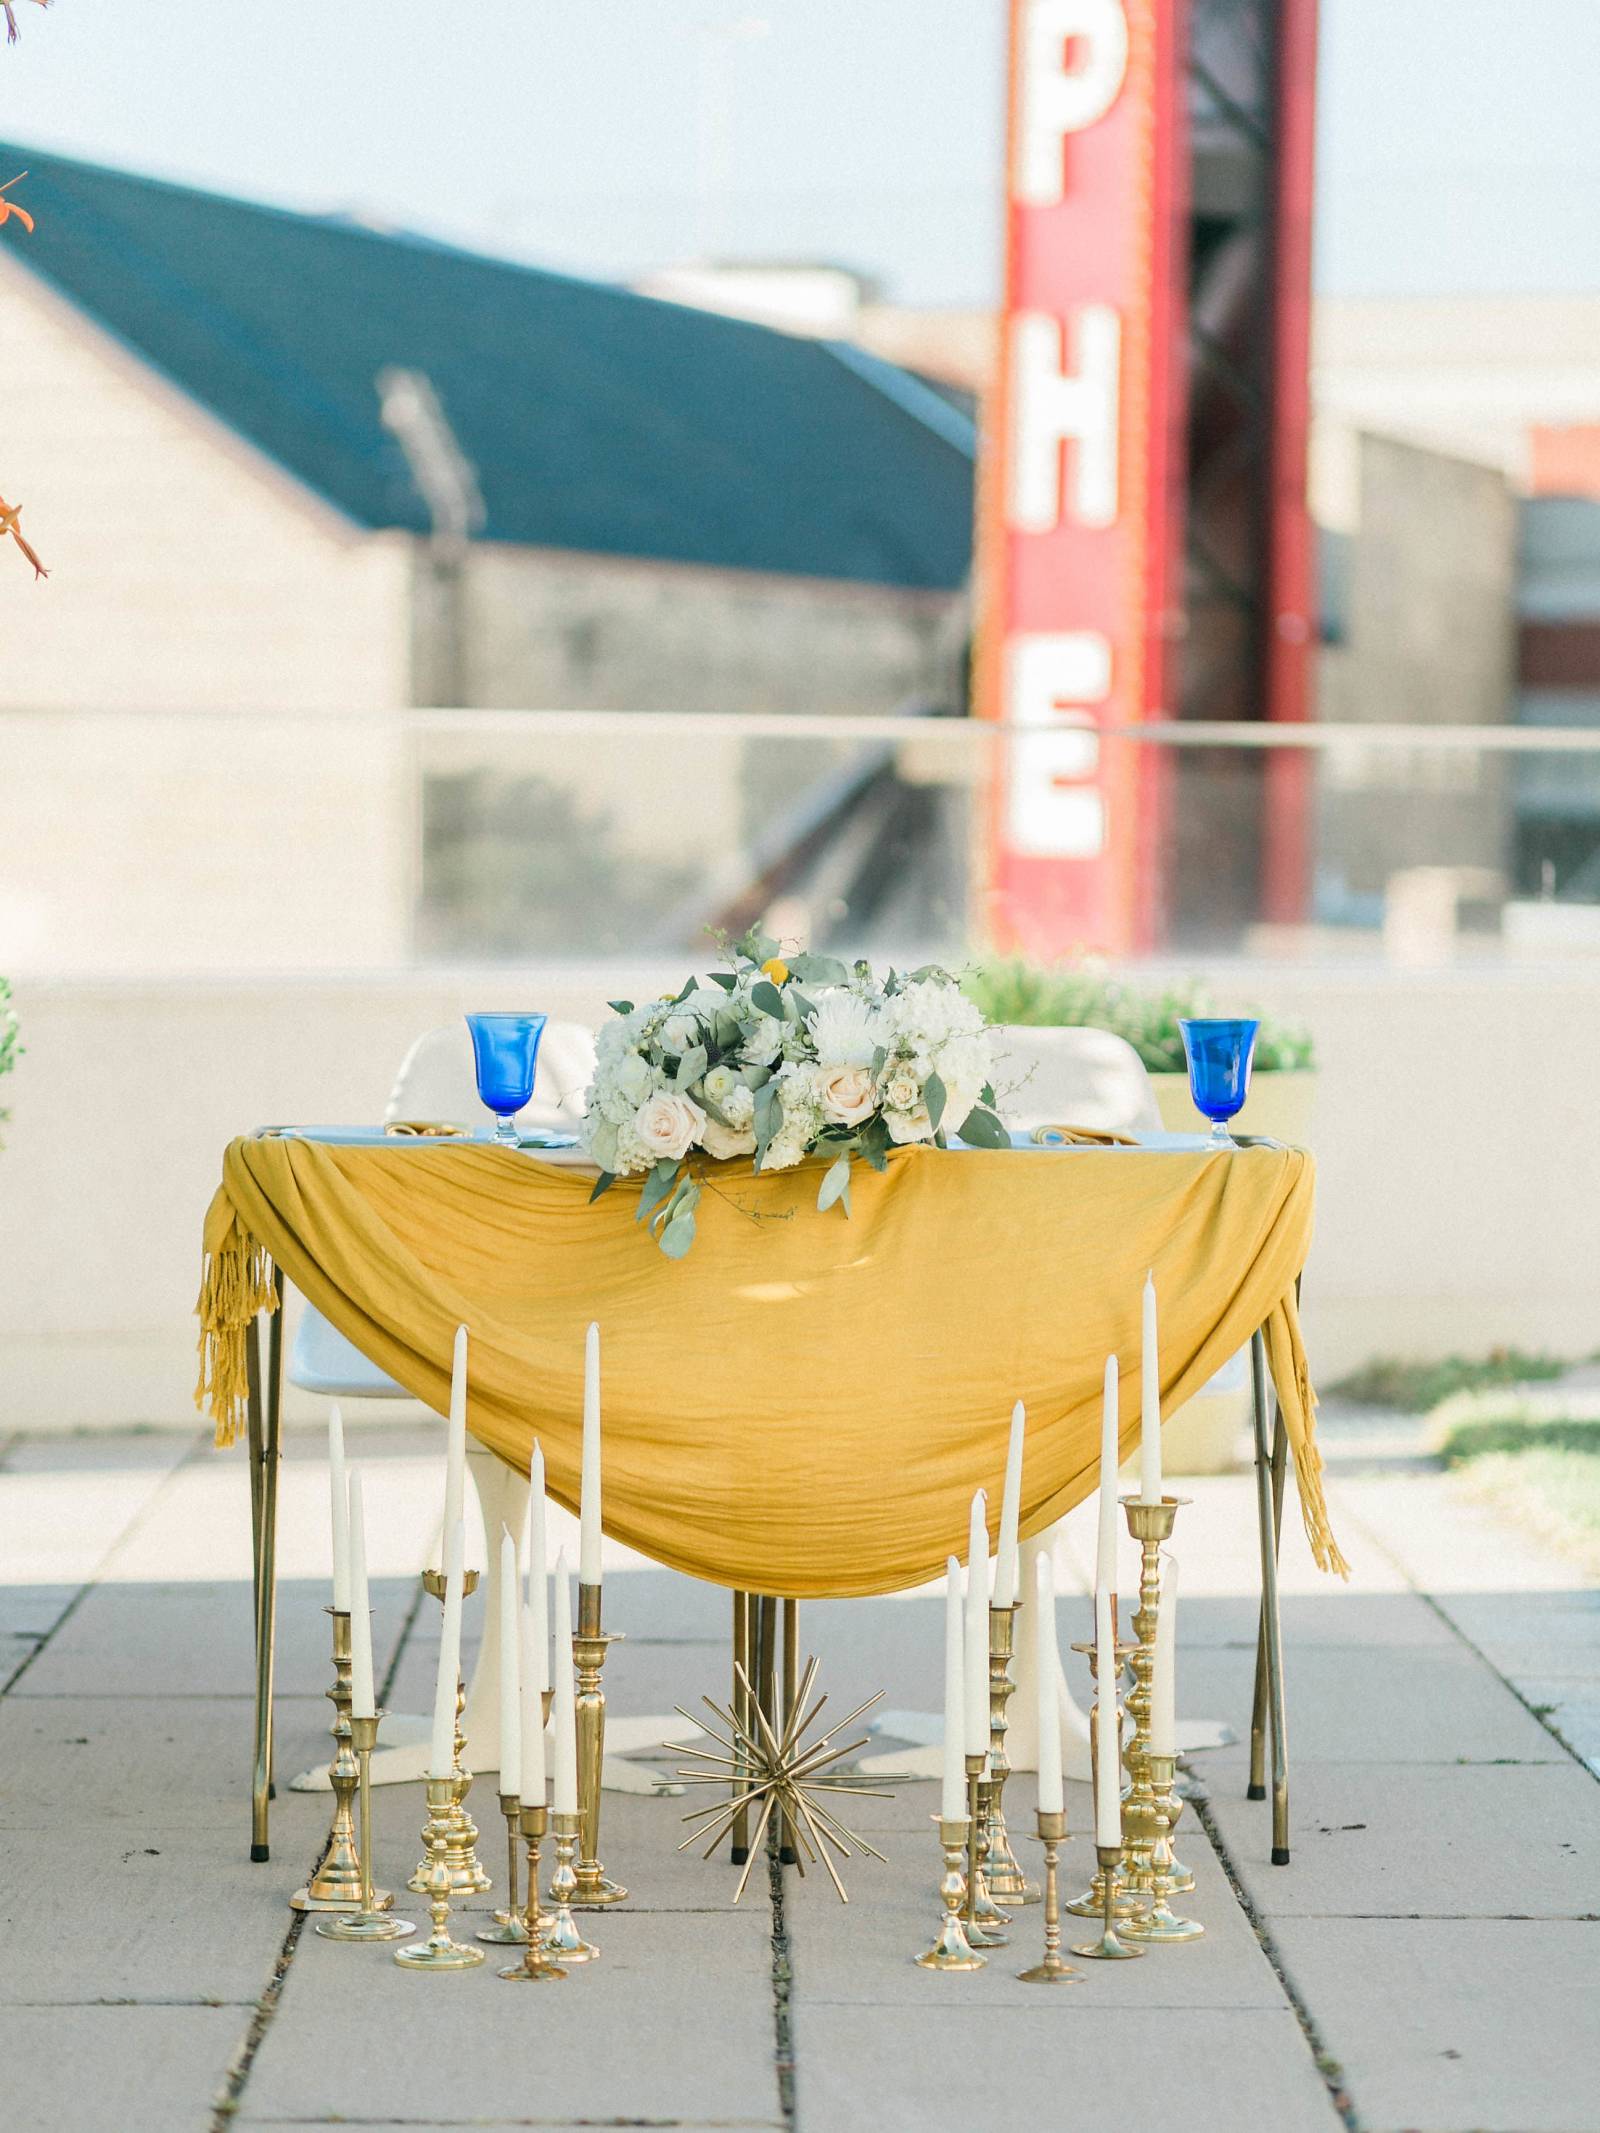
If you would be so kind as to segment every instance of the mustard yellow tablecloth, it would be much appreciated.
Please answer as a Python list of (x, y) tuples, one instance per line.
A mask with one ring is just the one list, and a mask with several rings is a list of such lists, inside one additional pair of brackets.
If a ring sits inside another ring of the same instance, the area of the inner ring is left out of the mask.
[(877, 1594), (933, 1577), (964, 1543), (971, 1491), (984, 1483), (997, 1521), (1011, 1403), (1028, 1407), (1022, 1530), (1042, 1529), (1095, 1488), (1103, 1358), (1120, 1355), (1124, 1452), (1138, 1439), (1140, 1287), (1153, 1267), (1161, 1303), (1162, 1407), (1169, 1415), (1262, 1325), (1294, 1453), (1307, 1531), (1322, 1567), (1345, 1570), (1328, 1528), (1293, 1286), (1311, 1240), (1315, 1168), (1304, 1151), (1261, 1147), (1232, 1152), (896, 1150), (884, 1175), (855, 1166), (852, 1217), (816, 1211), (817, 1166), (756, 1178), (739, 1165), (718, 1166), (698, 1208), (699, 1236), (685, 1260), (668, 1261), (633, 1220), (637, 1192), (621, 1186), (591, 1206), (589, 1177), (482, 1144), (341, 1145), (259, 1136), (233, 1141), (206, 1225), (201, 1388), (225, 1443), (243, 1426), (245, 1324), (270, 1296), (269, 1258), (364, 1353), (431, 1408), (445, 1410), (455, 1326), (471, 1329), (469, 1429), (503, 1457), (525, 1467), (535, 1433), (543, 1442), (551, 1493), (572, 1508), (578, 1495), (584, 1326), (602, 1325), (606, 1531), (662, 1563), (728, 1585), (798, 1596)]

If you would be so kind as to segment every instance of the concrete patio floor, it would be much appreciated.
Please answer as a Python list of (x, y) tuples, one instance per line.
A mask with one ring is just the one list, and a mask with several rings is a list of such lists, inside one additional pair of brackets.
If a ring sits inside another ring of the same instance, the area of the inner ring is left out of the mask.
[[(303, 1929), (285, 1907), (326, 1830), (327, 1796), (279, 1794), (270, 1864), (248, 1863), (249, 1582), (244, 1461), (187, 1432), (12, 1440), (0, 1453), (0, 1842), (6, 1862), (0, 1942), (0, 2093), (17, 2133), (200, 2133), (207, 2128), (799, 2128), (801, 2133), (1182, 2123), (1187, 2132), (1580, 2133), (1600, 2127), (1594, 2060), (1600, 1953), (1600, 1597), (1414, 1457), (1410, 1427), (1329, 1413), (1330, 1504), (1354, 1573), (1348, 1588), (1318, 1577), (1291, 1511), (1284, 1546), (1294, 1861), (1270, 1867), (1268, 1809), (1245, 1801), (1243, 1743), (1193, 1758), (1206, 1797), (1183, 1826), (1205, 1938), (1046, 1992), (1014, 1980), (1039, 1951), (1039, 1909), (1028, 1908), (983, 1973), (944, 1979), (910, 1965), (935, 1925), (931, 1785), (853, 1805), (889, 1864), (853, 1863), (846, 1909), (820, 1878), (760, 1869), (736, 1911), (728, 1865), (677, 1852), (684, 1801), (606, 1797), (603, 1852), (632, 1899), (592, 1923), (602, 1960), (548, 1992), (521, 1994), (484, 1969), (442, 1978), (402, 1974), (383, 1949), (334, 1945)], [(1196, 1483), (1173, 1543), (1184, 1569), (1180, 1710), (1248, 1727), (1255, 1611), (1253, 1487), (1244, 1476)], [(367, 1473), (378, 1653), (394, 1708), (427, 1708), (438, 1623), (414, 1581), (439, 1490), (436, 1432), (378, 1424), (350, 1431)], [(613, 1711), (664, 1709), (724, 1685), (727, 1596), (617, 1554), (608, 1570), (608, 1624), (628, 1633), (606, 1674)], [(318, 1432), (290, 1434), (282, 1507), (279, 1769), (313, 1761), (326, 1741), (325, 1478)], [(941, 1670), (941, 1601), (928, 1595), (805, 1607), (802, 1638), (833, 1697), (931, 1707)], [(377, 1794), (379, 1877), (399, 1887), (419, 1854), (420, 1787)], [(1088, 1795), (1072, 1787), (1066, 1883), (1087, 1877)], [(490, 1872), (502, 1872), (501, 1828), (489, 1779), (473, 1795)], [(1060, 1573), (1081, 1589), (1092, 1537), (1092, 1509), (1073, 1520)], [(1013, 1781), (1018, 1850), (1032, 1866), (1030, 1782)], [(1084, 1603), (1062, 1601), (1063, 1642), (1084, 1632)]]

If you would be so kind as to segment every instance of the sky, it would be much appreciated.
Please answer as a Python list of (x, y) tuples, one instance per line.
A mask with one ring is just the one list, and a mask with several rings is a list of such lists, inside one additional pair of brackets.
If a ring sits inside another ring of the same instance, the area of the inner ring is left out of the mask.
[[(56, 0), (48, 13), (16, 0), (22, 41), (0, 52), (0, 137), (291, 206), (349, 212), (577, 271), (620, 277), (696, 257), (830, 258), (875, 276), (897, 301), (982, 304), (995, 296), (1005, 8), (1002, 0), (450, 0)], [(1600, 289), (1600, 133), (1591, 110), (1600, 73), (1600, 0), (1322, 0), (1316, 274), (1320, 287), (1343, 294)]]

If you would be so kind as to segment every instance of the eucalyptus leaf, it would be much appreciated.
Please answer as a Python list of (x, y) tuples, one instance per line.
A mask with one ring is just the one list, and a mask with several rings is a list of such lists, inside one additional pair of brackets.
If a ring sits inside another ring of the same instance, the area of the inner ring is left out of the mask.
[(671, 1190), (679, 1174), (679, 1163), (664, 1158), (655, 1165), (647, 1176), (641, 1195), (635, 1219), (642, 1222), (649, 1217)]
[(841, 1204), (847, 1217), (850, 1213), (849, 1187), (850, 1183), (850, 1155), (846, 1153), (840, 1156), (826, 1172), (820, 1186), (817, 1204), (819, 1211), (825, 1211), (837, 1202)]
[(750, 997), (753, 1005), (771, 1018), (780, 1020), (784, 1018), (784, 1004), (782, 995), (776, 986), (766, 979), (753, 986)]
[(980, 1105), (972, 1110), (959, 1129), (960, 1138), (969, 1145), (986, 1148), (1006, 1148), (1010, 1146), (1010, 1137), (1000, 1120), (993, 1112)]
[(664, 1255), (675, 1260), (683, 1259), (695, 1240), (695, 1219), (693, 1213), (680, 1211), (666, 1225), (658, 1239), (659, 1247)]
[(695, 1045), (681, 1056), (674, 1078), (675, 1087), (680, 1091), (688, 1089), (707, 1070), (708, 1054), (704, 1045)]
[(792, 976), (805, 982), (820, 985), (837, 985), (847, 983), (849, 973), (844, 963), (836, 958), (812, 953), (806, 953), (790, 957), (789, 964)]
[(631, 1014), (634, 1010), (634, 1002), (625, 1000), (614, 1000), (607, 1003), (615, 1013), (624, 1016)]
[(711, 972), (710, 981), (726, 991), (732, 991), (737, 983), (737, 977), (735, 973), (727, 972)]
[(616, 1183), (616, 1173), (602, 1170), (589, 1196), (589, 1204), (592, 1204)]
[(932, 1127), (938, 1131), (947, 1100), (947, 1091), (938, 1073), (930, 1073), (924, 1085), (924, 1100)]

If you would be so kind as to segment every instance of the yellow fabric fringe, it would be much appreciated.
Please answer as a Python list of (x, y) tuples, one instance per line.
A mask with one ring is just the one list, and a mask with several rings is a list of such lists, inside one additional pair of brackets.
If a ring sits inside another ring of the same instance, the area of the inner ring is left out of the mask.
[(1162, 1412), (1171, 1415), (1263, 1324), (1312, 1549), (1324, 1570), (1347, 1570), (1329, 1529), (1294, 1287), (1311, 1242), (1315, 1167), (1305, 1151), (895, 1150), (883, 1174), (855, 1166), (852, 1216), (816, 1212), (817, 1164), (760, 1178), (734, 1165), (707, 1166), (695, 1245), (683, 1261), (665, 1259), (634, 1220), (637, 1191), (624, 1183), (590, 1206), (590, 1176), (478, 1143), (321, 1144), (281, 1137), (234, 1141), (207, 1224), (200, 1393), (230, 1442), (243, 1416), (245, 1331), (255, 1311), (271, 1307), (274, 1263), (363, 1353), (432, 1409), (446, 1410), (455, 1326), (471, 1329), (468, 1429), (522, 1469), (538, 1436), (552, 1495), (575, 1509), (579, 1486), (584, 1326), (602, 1325), (607, 1532), (657, 1561), (720, 1584), (801, 1597), (883, 1593), (935, 1578), (964, 1543), (970, 1493), (984, 1483), (997, 1525), (1012, 1400), (1028, 1407), (1021, 1530), (1041, 1531), (1096, 1488), (1103, 1357), (1120, 1355), (1122, 1451), (1137, 1445), (1140, 1408), (1140, 1290), (1150, 1268), (1161, 1296)]
[(270, 1255), (246, 1234), (224, 1190), (218, 1189), (205, 1222), (202, 1284), (196, 1308), (201, 1324), (195, 1404), (204, 1411), (208, 1406), (215, 1423), (215, 1441), (220, 1447), (232, 1444), (246, 1427), (248, 1391), (246, 1333), (260, 1313), (276, 1308), (276, 1288)]

